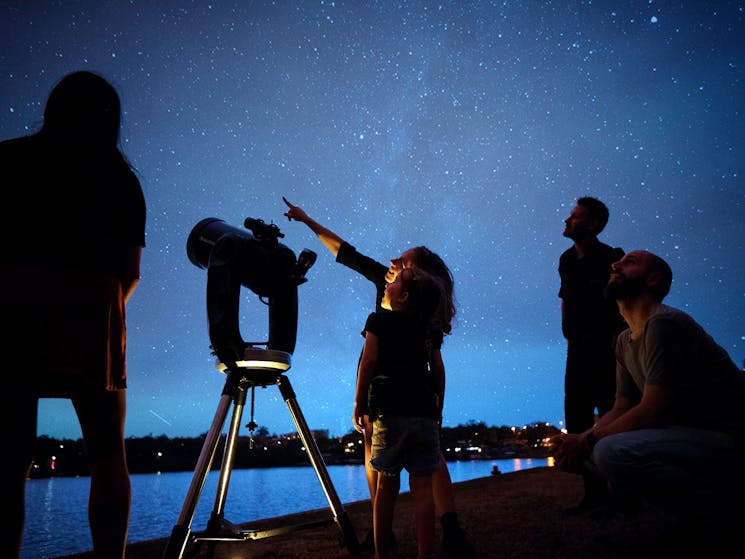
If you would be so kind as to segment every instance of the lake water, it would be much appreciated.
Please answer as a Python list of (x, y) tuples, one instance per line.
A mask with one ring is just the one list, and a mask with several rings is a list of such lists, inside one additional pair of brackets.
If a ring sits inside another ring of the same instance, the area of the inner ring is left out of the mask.
[[(28, 480), (26, 491), (26, 522), (21, 559), (47, 559), (87, 551), (92, 548), (87, 517), (89, 477), (77, 478), (55, 478)], [(236, 524), (329, 507), (313, 467), (308, 466), (283, 468), (232, 470), (224, 512), (225, 519)], [(194, 472), (173, 473), (132, 475), (132, 501), (129, 543), (169, 537), (174, 526), (177, 522)], [(496, 460), (452, 462), (448, 464), (452, 480), (456, 482), (490, 476), (494, 465), (504, 473), (549, 465), (547, 459), (508, 459)], [(335, 490), (343, 504), (369, 499), (363, 465), (327, 466)], [(193, 531), (203, 530), (213, 508), (219, 472), (213, 471), (207, 476), (191, 527)], [(402, 476), (402, 490), (408, 489), (408, 479), (405, 471)]]

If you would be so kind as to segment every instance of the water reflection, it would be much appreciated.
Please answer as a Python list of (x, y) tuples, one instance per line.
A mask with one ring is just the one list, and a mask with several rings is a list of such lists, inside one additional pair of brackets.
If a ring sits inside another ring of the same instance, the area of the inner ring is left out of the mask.
[[(27, 482), (26, 505), (26, 523), (21, 559), (45, 559), (87, 551), (92, 548), (87, 519), (87, 503), (90, 479), (85, 478), (70, 478), (34, 479)], [(232, 472), (225, 505), (225, 518), (231, 522), (241, 523), (329, 506), (314, 470), (310, 466), (301, 467), (237, 470)], [(177, 521), (193, 476), (193, 471), (158, 474), (132, 474), (132, 504), (129, 543), (168, 537)], [(495, 466), (503, 473), (553, 465), (551, 459), (507, 459), (501, 460), (449, 462), (451, 479), (456, 482), (490, 476)], [(328, 467), (329, 474), (341, 501), (347, 503), (370, 499), (363, 465), (338, 465)], [(208, 475), (198, 502), (192, 527), (195, 531), (204, 529), (213, 507), (219, 472), (213, 471)], [(401, 482), (402, 491), (408, 491), (408, 476), (404, 471)]]

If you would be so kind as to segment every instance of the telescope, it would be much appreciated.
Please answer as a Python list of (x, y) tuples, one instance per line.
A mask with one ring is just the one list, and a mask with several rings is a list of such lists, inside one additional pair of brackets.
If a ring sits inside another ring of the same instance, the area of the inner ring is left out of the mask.
[[(284, 236), (276, 225), (264, 223), (261, 219), (246, 218), (243, 229), (232, 226), (217, 218), (210, 217), (202, 220), (192, 229), (187, 241), (187, 256), (195, 266), (207, 270), (207, 312), (211, 345), (216, 356), (227, 368), (243, 361), (257, 343), (266, 346), (264, 353), (281, 352), (288, 355), (294, 352), (296, 341), (298, 305), (297, 287), (306, 281), (305, 273), (315, 263), (316, 253), (305, 248), (297, 258), (292, 250), (278, 241)], [(268, 341), (246, 343), (241, 335), (239, 323), (240, 287), (246, 287), (256, 294), (262, 302), (268, 306)]]
[[(319, 449), (301, 411), (288, 377), (283, 373), (290, 368), (290, 356), (295, 349), (298, 311), (297, 287), (306, 281), (305, 274), (315, 262), (316, 254), (305, 248), (298, 257), (277, 239), (284, 237), (275, 224), (266, 224), (260, 219), (246, 218), (244, 226), (248, 231), (233, 227), (218, 218), (205, 218), (193, 228), (187, 240), (187, 255), (194, 265), (207, 270), (207, 310), (211, 347), (218, 359), (218, 369), (226, 374), (226, 380), (215, 417), (207, 435), (178, 521), (172, 530), (163, 559), (181, 559), (189, 542), (200, 543), (206, 541), (212, 546), (219, 541), (248, 541), (332, 523), (337, 524), (343, 543), (354, 553), (359, 547), (354, 528), (333, 485)], [(224, 511), (242, 415), (249, 388), (251, 393), (251, 419), (247, 426), (251, 434), (257, 425), (254, 419), (254, 394), (256, 386), (265, 387), (274, 383), (279, 389), (297, 427), (300, 439), (326, 495), (333, 516), (320, 523), (316, 521), (267, 529), (240, 529), (225, 520)], [(238, 328), (240, 287), (248, 287), (268, 306), (269, 324), (267, 341), (246, 343)], [(192, 533), (191, 528), (199, 498), (212, 465), (229, 409), (232, 404), (233, 412), (223, 454), (214, 507), (205, 531)]]

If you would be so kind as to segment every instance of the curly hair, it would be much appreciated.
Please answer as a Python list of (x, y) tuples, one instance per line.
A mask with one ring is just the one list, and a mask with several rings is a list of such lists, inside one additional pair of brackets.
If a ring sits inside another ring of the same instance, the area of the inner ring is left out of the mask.
[(426, 273), (440, 286), (441, 296), (439, 300), (439, 308), (434, 314), (437, 329), (446, 335), (452, 331), (452, 322), (456, 314), (454, 290), (454, 279), (451, 271), (440, 256), (424, 246), (418, 246), (413, 248), (414, 259), (413, 266), (415, 270)]

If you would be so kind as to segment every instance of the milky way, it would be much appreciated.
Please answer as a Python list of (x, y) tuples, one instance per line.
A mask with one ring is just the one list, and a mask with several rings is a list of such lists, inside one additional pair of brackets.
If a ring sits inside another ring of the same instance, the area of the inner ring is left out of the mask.
[[(444, 424), (450, 427), (473, 420), (493, 425), (520, 425), (537, 421), (561, 423), (565, 345), (560, 329), (558, 257), (570, 244), (562, 237), (563, 223), (578, 196), (591, 195), (606, 201), (612, 217), (600, 240), (627, 250), (646, 248), (668, 259), (676, 276), (667, 302), (692, 314), (741, 365), (745, 356), (745, 154), (745, 14), (741, 3), (601, 2), (158, 2), (120, 1), (38, 2), (10, 1), (0, 7), (0, 140), (31, 133), (40, 125), (45, 99), (55, 82), (71, 70), (88, 69), (101, 73), (117, 87), (125, 110), (121, 147), (138, 172), (148, 203), (147, 246), (143, 254), (141, 282), (128, 307), (128, 436), (197, 436), (209, 430), (225, 380), (210, 352), (205, 303), (206, 274), (186, 258), (186, 239), (193, 226), (206, 217), (218, 217), (240, 228), (247, 216), (278, 224), (293, 252), (308, 248), (319, 254), (299, 292), (298, 337), (289, 375), (309, 427), (340, 435), (351, 430), (352, 399), (362, 328), (375, 299), (372, 286), (336, 262), (307, 228), (284, 218), (283, 195), (367, 254), (385, 262), (412, 245), (425, 244), (443, 256), (455, 275), (458, 316), (443, 349), (448, 378)], [(273, 433), (292, 432), (294, 425), (277, 389), (272, 386), (256, 391), (255, 421)], [(40, 408), (39, 434), (77, 438), (80, 430), (68, 401), (44, 400)], [(241, 300), (241, 327), (246, 339), (261, 337), (267, 324), (265, 308), (248, 289)], [(44, 227), (28, 215), (29, 227)]]

